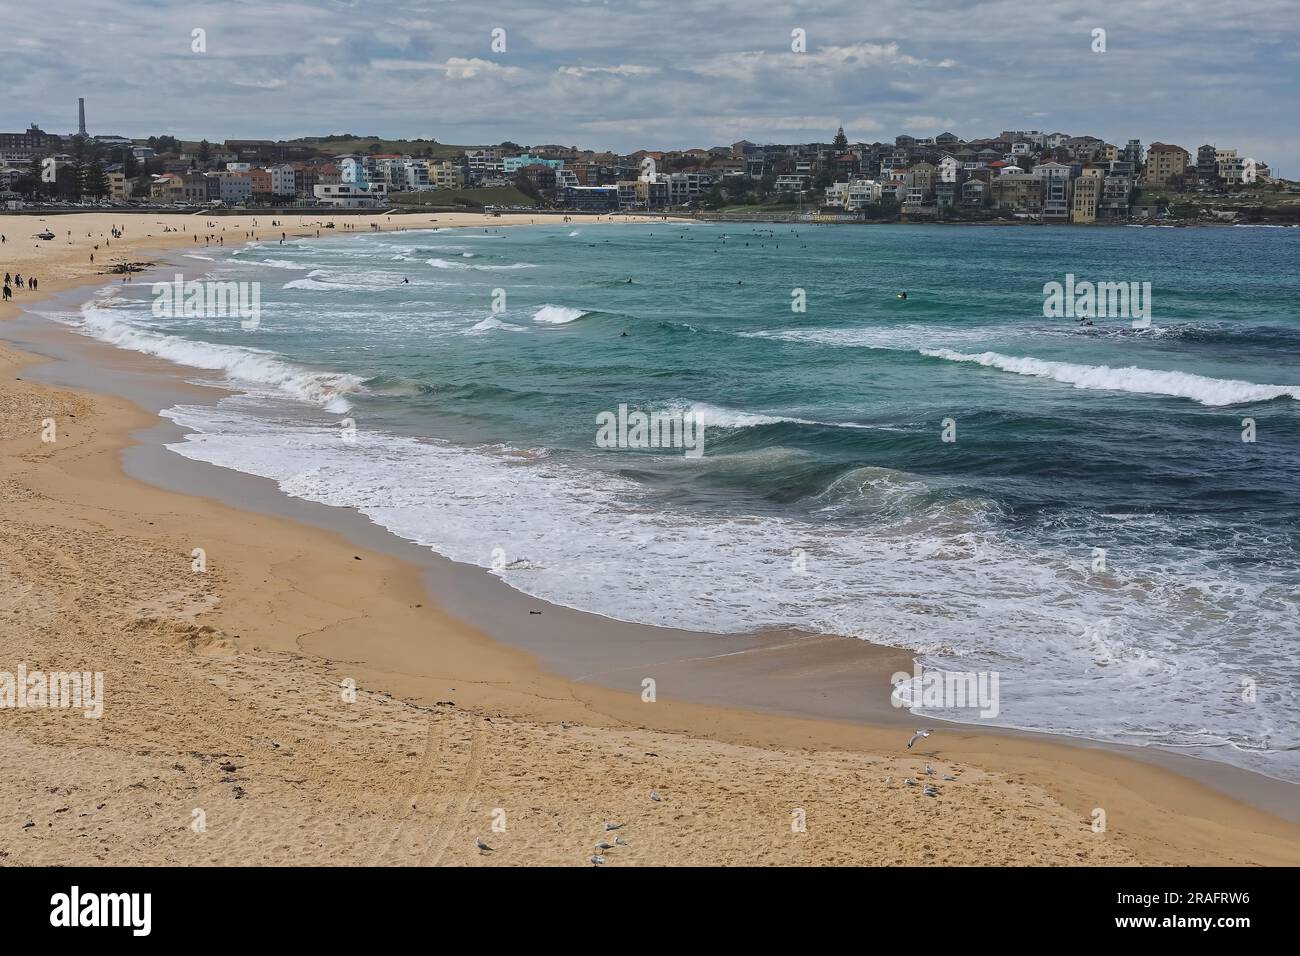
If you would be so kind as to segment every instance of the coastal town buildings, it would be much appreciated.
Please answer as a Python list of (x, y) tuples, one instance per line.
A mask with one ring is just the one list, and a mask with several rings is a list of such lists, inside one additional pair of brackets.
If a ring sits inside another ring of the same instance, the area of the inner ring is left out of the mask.
[[(851, 142), (840, 128), (830, 142), (759, 144), (743, 139), (729, 145), (611, 154), (555, 144), (520, 146), (508, 143), (449, 150), (429, 140), (408, 141), (413, 151), (379, 149), (385, 141), (340, 135), (281, 142), (266, 140), (182, 143), (168, 136), (131, 139), (113, 134), (58, 136), (32, 124), (26, 131), (0, 134), (0, 191), (6, 198), (77, 194), (82, 182), (93, 182), (96, 196), (119, 202), (153, 202), (174, 205), (319, 205), (362, 208), (409, 200), (423, 205), (474, 202), (474, 190), (511, 188), (523, 200), (582, 211), (700, 209), (734, 205), (779, 206), (799, 214), (878, 219), (1007, 219), (1041, 223), (1105, 223), (1166, 214), (1163, 194), (1196, 189), (1208, 196), (1272, 181), (1271, 168), (1231, 147), (1203, 143), (1193, 153), (1176, 144), (1130, 138), (1119, 145), (1095, 136), (1019, 129), (966, 140), (947, 130), (932, 136), (900, 134), (888, 141)], [(354, 152), (328, 153), (325, 146), (350, 139)], [(38, 184), (33, 163), (46, 170)]]

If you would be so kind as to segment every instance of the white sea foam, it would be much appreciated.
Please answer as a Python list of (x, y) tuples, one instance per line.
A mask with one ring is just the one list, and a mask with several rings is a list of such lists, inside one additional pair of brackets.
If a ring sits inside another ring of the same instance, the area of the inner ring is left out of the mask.
[[(337, 272), (326, 269), (314, 269), (305, 277), (291, 280), (283, 285), (283, 289), (337, 292), (381, 292), (410, 287), (403, 284), (399, 273), (378, 270)], [(417, 286), (444, 285), (438, 282), (422, 281), (417, 278), (408, 284)]]
[(451, 270), (500, 271), (507, 271), (521, 269), (535, 268), (535, 264), (527, 263), (518, 263), (498, 265), (481, 265), (457, 262), (435, 257), (427, 260), (427, 264), (435, 268)]
[(362, 378), (347, 374), (314, 372), (294, 365), (272, 353), (257, 349), (198, 341), (142, 328), (123, 318), (120, 310), (109, 307), (101, 300), (84, 304), (72, 322), (79, 331), (121, 348), (155, 356), (182, 365), (223, 372), (232, 384), (268, 389), (338, 414), (347, 411), (351, 406), (345, 396), (361, 389)]
[[(1251, 659), (1285, 660), (1279, 624), (1294, 607), (1235, 584), (1227, 603), (1208, 618), (1187, 609), (1187, 577), (1115, 569), (1098, 580), (1088, 577), (1084, 551), (1069, 560), (1009, 541), (977, 508), (929, 507), (919, 515), (910, 503), (926, 500), (928, 479), (899, 472), (863, 469), (834, 486), (828, 508), (857, 493), (879, 521), (873, 525), (683, 510), (666, 503), (632, 480), (549, 458), (534, 459), (361, 430), (355, 443), (339, 441), (336, 427), (279, 424), (239, 412), (239, 399), (224, 399), (219, 407), (177, 408), (165, 413), (196, 432), (172, 448), (180, 454), (274, 479), (287, 494), (358, 510), (376, 523), (455, 560), (491, 568), (495, 546), (528, 564), (494, 572), (523, 593), (626, 620), (721, 632), (772, 626), (841, 633), (913, 648), (931, 665), (963, 670), (998, 670), (1002, 675), (1001, 724), (1055, 728), (1085, 736), (1197, 748), (1229, 747), (1262, 736), (1270, 725), (1267, 709), (1223, 706), (1224, 691), (1252, 669), (1231, 656), (1233, 629), (1214, 625), (1215, 614), (1233, 609), (1239, 626), (1258, 634)], [(1147, 702), (1140, 725), (1110, 705), (1137, 687), (1160, 688)], [(1300, 775), (1294, 761), (1269, 763), (1271, 772)], [(1219, 583), (1209, 559), (1198, 580)], [(1215, 601), (1216, 588), (1198, 590), (1198, 601)], [(1061, 687), (1085, 688), (1062, 697)]]
[(306, 271), (316, 268), (313, 264), (303, 263), (296, 263), (291, 261), (274, 259), (266, 260), (249, 260), (245, 259), (236, 261), (239, 265)]
[(793, 416), (746, 412), (702, 402), (680, 403), (674, 407), (692, 414), (708, 428), (722, 428), (737, 429), (784, 423), (853, 428), (868, 428), (869, 426), (853, 423), (835, 423)]
[(493, 316), (489, 316), (476, 324), (469, 329), (465, 330), (465, 334), (481, 334), (497, 330), (517, 332), (527, 332), (525, 328), (502, 321)]
[(967, 354), (945, 349), (921, 349), (921, 354), (951, 361), (973, 363), (1021, 375), (1053, 380), (1082, 389), (1119, 391), (1187, 398), (1205, 405), (1219, 406), (1266, 401), (1284, 397), (1300, 400), (1300, 386), (1261, 385), (1239, 380), (1213, 378), (1184, 372), (1130, 367), (1118, 368), (1084, 365), (1005, 355), (994, 352)]
[(551, 305), (547, 304), (542, 306), (533, 316), (534, 321), (547, 324), (568, 324), (588, 314), (586, 311), (572, 307)]

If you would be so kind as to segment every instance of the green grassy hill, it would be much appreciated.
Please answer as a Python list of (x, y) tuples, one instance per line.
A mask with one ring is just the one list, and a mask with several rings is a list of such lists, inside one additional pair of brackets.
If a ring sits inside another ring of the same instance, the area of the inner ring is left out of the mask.
[(340, 155), (352, 153), (366, 153), (370, 152), (408, 154), (422, 158), (426, 157), (436, 159), (455, 159), (468, 149), (475, 148), (456, 145), (443, 144), (434, 140), (418, 139), (395, 139), (352, 138), (321, 142), (289, 141), (308, 146), (328, 155)]

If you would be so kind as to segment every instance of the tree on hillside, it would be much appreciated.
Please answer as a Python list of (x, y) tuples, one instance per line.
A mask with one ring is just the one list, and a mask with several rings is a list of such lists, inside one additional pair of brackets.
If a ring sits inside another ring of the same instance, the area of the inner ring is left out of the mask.
[(535, 201), (541, 201), (542, 197), (540, 190), (537, 187), (521, 170), (516, 175), (514, 182), (516, 188), (527, 196)]
[(30, 191), (35, 199), (39, 199), (43, 193), (49, 193), (52, 189), (53, 184), (48, 184), (43, 181), (44, 163), (44, 157), (34, 157), (31, 162), (27, 176), (31, 183)]
[(107, 196), (111, 190), (111, 186), (102, 166), (98, 161), (94, 161), (84, 168), (81, 187), (83, 194), (99, 199)]
[(65, 199), (76, 200), (81, 197), (81, 179), (83, 168), (79, 163), (73, 162), (58, 169), (55, 186), (59, 196)]
[(211, 144), (205, 139), (200, 141), (197, 152), (197, 156), (200, 162), (205, 165), (208, 163), (211, 157)]
[(163, 135), (159, 136), (150, 136), (147, 141), (148, 145), (155, 150), (158, 154), (169, 153), (175, 153), (180, 151), (180, 143), (175, 137), (168, 135)]

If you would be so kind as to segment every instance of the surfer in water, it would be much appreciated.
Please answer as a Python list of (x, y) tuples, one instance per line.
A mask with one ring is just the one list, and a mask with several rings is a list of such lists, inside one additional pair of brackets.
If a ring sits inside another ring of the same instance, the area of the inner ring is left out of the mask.
[(906, 291), (897, 293), (896, 297), (901, 300), (905, 300), (909, 297)]

